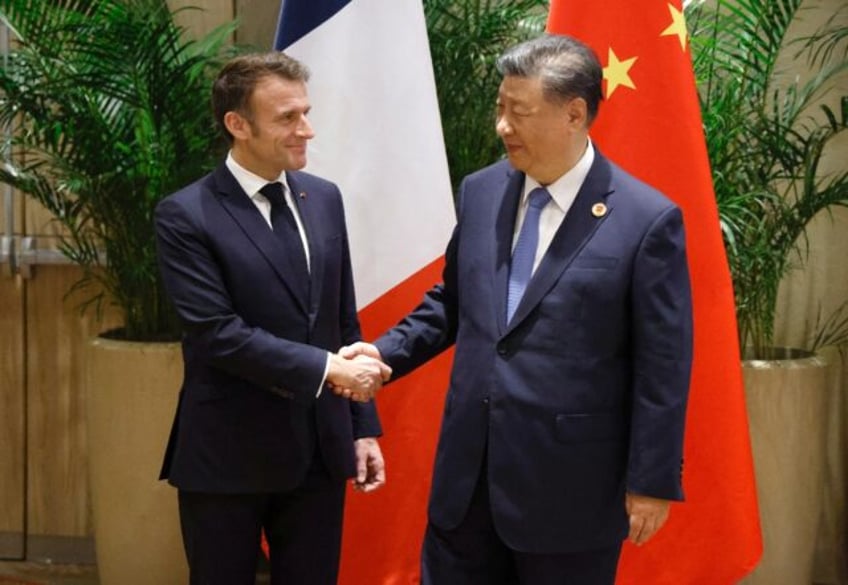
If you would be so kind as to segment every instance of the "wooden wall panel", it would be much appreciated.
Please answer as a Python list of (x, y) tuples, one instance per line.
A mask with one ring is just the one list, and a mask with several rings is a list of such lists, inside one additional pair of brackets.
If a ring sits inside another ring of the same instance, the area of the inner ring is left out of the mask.
[(6, 198), (7, 192), (12, 194), (13, 207), (12, 211), (13, 219), (13, 233), (21, 233), (23, 222), (23, 198), (5, 185), (0, 185), (0, 235), (12, 235), (5, 233), (6, 219)]
[[(226, 22), (232, 20), (235, 14), (233, 0), (209, 0), (199, 3), (195, 0), (168, 0), (168, 5), (174, 10), (190, 7), (177, 15), (177, 21), (179, 22), (195, 35), (199, 36)], [(191, 7), (202, 6), (202, 10), (192, 9)]]
[(27, 308), (28, 336), (27, 346), (29, 447), (28, 460), (28, 514), (30, 534), (44, 534), (68, 536), (82, 536), (90, 533), (87, 495), (84, 412), (84, 389), (81, 384), (83, 344), (89, 332), (85, 322), (63, 297), (67, 288), (80, 276), (77, 268), (44, 266), (35, 268), (35, 275), (28, 290)]
[(68, 266), (38, 266), (27, 288), (26, 313), (27, 324), (28, 438), (28, 489), (27, 494), (28, 530), (29, 535), (86, 536), (92, 534), (88, 505), (84, 371), (84, 343), (91, 337), (114, 322), (114, 316), (103, 324), (97, 323), (93, 314), (80, 315), (78, 308), (80, 297), (64, 298), (68, 289), (79, 278), (80, 269)]
[(240, 24), (235, 38), (239, 44), (254, 46), (257, 50), (266, 50), (271, 48), (277, 23), (280, 6), (280, 0), (236, 0), (236, 14), (239, 19)]
[(9, 276), (5, 269), (0, 274), (0, 558), (22, 558), (24, 553), (25, 509), (25, 399), (24, 357), (23, 286), (21, 279)]
[[(27, 378), (27, 487), (26, 498), (28, 558), (63, 560), (75, 560), (76, 540), (91, 539), (92, 531), (89, 513), (85, 433), (83, 371), (83, 343), (95, 326), (91, 325), (92, 317), (80, 316), (74, 300), (65, 298), (70, 286), (79, 279), (81, 271), (73, 266), (45, 266), (34, 266), (32, 277), (26, 281), (25, 321), (26, 332), (25, 367)], [(37, 249), (57, 249), (57, 235), (62, 228), (41, 205), (26, 198), (23, 211), (24, 230), (27, 235), (35, 237)]]
[(23, 209), (22, 217), (24, 225), (24, 233), (29, 236), (55, 236), (62, 228), (58, 223), (52, 220), (52, 216), (42, 205), (31, 199), (26, 199)]

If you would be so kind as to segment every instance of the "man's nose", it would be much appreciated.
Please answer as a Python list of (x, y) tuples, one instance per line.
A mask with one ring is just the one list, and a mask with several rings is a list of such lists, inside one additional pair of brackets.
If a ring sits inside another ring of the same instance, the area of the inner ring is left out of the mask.
[(309, 139), (314, 137), (315, 134), (310, 122), (306, 115), (301, 117), (301, 122), (298, 129), (298, 134), (302, 137)]
[(496, 119), (496, 133), (500, 136), (507, 135), (512, 133), (512, 128), (505, 116), (501, 116)]

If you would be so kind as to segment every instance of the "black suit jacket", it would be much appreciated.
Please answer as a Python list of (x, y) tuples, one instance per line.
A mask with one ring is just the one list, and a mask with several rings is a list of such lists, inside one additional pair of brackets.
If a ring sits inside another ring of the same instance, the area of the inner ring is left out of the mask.
[(460, 190), (457, 225), (447, 250), (443, 284), (434, 288), (412, 314), (375, 343), (397, 377), (404, 374), (455, 342), (456, 350), (436, 457), (429, 510), (430, 522), (449, 530), (463, 520), (485, 459), (494, 524), (501, 538), (515, 550), (552, 555), (612, 546), (626, 536), (625, 490), (665, 499), (681, 499), (682, 442), (692, 354), (691, 301), (681, 211), (660, 193), (628, 175), (597, 152), (591, 170), (527, 288), (511, 322), (506, 323), (506, 295), (515, 218), (525, 176), (503, 161), (467, 177)]
[(163, 463), (162, 476), (183, 490), (218, 493), (246, 493), (283, 491), (300, 483), (317, 448), (330, 474), (342, 480), (355, 474), (353, 439), (381, 434), (374, 404), (350, 403), (325, 389), (315, 398), (326, 367), (326, 354), (360, 338), (342, 200), (336, 185), (300, 171), (286, 174), (307, 234), (311, 264), (309, 297), (305, 298), (292, 283), (287, 256), (257, 208), (223, 164), (214, 172), (163, 200), (156, 209), (155, 219), (159, 259), (165, 285), (185, 326), (183, 348), (185, 375), (177, 412)]

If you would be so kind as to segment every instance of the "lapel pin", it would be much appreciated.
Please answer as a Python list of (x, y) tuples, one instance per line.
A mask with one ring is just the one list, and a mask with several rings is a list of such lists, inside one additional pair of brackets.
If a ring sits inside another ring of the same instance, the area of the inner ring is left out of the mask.
[(305, 199), (307, 194), (306, 192), (299, 192), (299, 196), (301, 199)]
[(592, 215), (597, 218), (603, 217), (607, 213), (608, 209), (604, 203), (599, 202), (593, 205), (591, 209)]

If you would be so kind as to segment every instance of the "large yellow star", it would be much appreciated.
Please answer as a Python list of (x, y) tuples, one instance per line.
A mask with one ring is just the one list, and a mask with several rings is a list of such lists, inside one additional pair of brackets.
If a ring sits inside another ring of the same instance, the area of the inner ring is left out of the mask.
[(680, 41), (682, 50), (686, 50), (687, 36), (688, 35), (685, 20), (684, 13), (676, 8), (672, 4), (668, 4), (668, 7), (671, 14), (672, 22), (661, 34), (661, 36), (668, 36), (677, 35)]
[(603, 77), (607, 82), (606, 98), (609, 99), (618, 86), (622, 86), (635, 89), (636, 87), (629, 75), (629, 71), (637, 59), (637, 56), (621, 61), (610, 46), (607, 66), (603, 68)]

